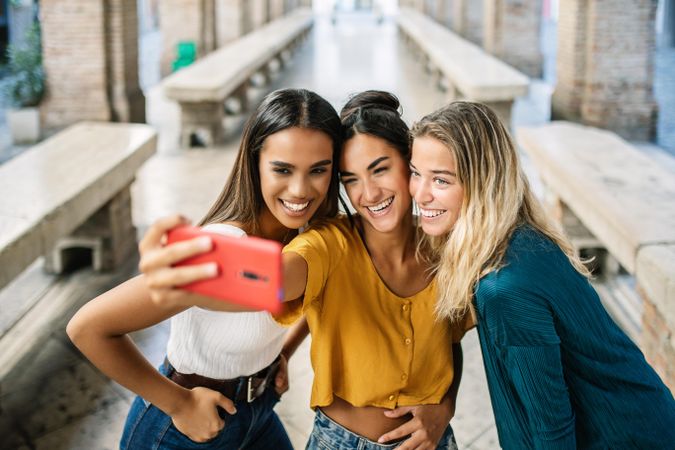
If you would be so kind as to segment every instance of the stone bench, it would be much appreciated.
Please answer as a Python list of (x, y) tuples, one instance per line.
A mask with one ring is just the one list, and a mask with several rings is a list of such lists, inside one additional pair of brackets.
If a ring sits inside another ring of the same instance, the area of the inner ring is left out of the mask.
[[(546, 189), (545, 202), (561, 222), (576, 248), (603, 246), (618, 264), (604, 264), (605, 275), (617, 276), (619, 265), (636, 279), (641, 299), (637, 297), (638, 305), (627, 313), (636, 315), (640, 329), (637, 335), (629, 332), (641, 345), (647, 356), (664, 378), (669, 380), (671, 389), (675, 388), (675, 173), (664, 168), (645, 154), (612, 132), (582, 125), (560, 121), (537, 127), (524, 127), (517, 130), (517, 141), (528, 154), (538, 170)], [(612, 315), (623, 325), (620, 311)], [(611, 313), (613, 305), (607, 305)]]
[(675, 175), (664, 169), (643, 153), (613, 133), (595, 128), (561, 121), (537, 127), (520, 127), (516, 134), (518, 143), (529, 155), (537, 168), (551, 200), (547, 203), (560, 205), (557, 216), (561, 220), (571, 220), (565, 218), (565, 206), (581, 223), (618, 261), (631, 275), (636, 273), (636, 259), (640, 249), (652, 245), (675, 244)]
[(45, 268), (51, 273), (59, 273), (70, 266), (74, 257), (90, 258), (94, 269), (103, 271), (117, 268), (132, 258), (137, 247), (135, 230), (131, 220), (130, 187), (138, 170), (155, 152), (157, 137), (153, 128), (146, 125), (83, 122), (72, 126), (26, 151), (0, 166), (0, 247), (0, 309), (3, 313), (0, 323), (0, 378), (20, 356), (19, 348), (24, 348), (37, 340), (44, 329), (39, 323), (48, 323), (50, 316), (64, 309), (71, 300), (68, 295), (58, 298), (27, 298), (28, 294), (7, 293), (5, 287), (41, 256), (45, 256)]
[(290, 51), (310, 29), (313, 23), (312, 13), (306, 9), (299, 9), (256, 30), (209, 54), (188, 67), (180, 70), (168, 77), (162, 82), (166, 97), (179, 103), (181, 114), (181, 143), (183, 147), (190, 147), (194, 133), (198, 135), (207, 146), (222, 140), (224, 130), (223, 125), (225, 111), (224, 102), (231, 97), (239, 99), (241, 111), (247, 108), (247, 89), (252, 76), (270, 70), (270, 66), (281, 66), (290, 56)]
[(510, 124), (511, 110), (515, 98), (526, 95), (528, 91), (529, 81), (528, 77), (472, 43), (463, 39), (437, 22), (412, 8), (405, 7), (400, 9), (397, 20), (399, 28), (406, 40), (418, 48), (425, 57), (428, 69), (440, 75), (440, 83), (447, 93), (447, 102), (463, 99), (485, 103), (495, 110), (506, 124)]

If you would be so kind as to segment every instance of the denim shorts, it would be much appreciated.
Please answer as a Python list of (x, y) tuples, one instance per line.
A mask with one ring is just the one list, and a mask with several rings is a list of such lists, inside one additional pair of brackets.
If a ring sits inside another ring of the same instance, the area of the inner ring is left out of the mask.
[[(312, 432), (307, 443), (306, 450), (375, 450), (394, 449), (402, 445), (404, 441), (388, 444), (380, 444), (350, 431), (335, 422), (317, 408)], [(458, 450), (453, 431), (450, 425), (448, 425), (436, 448), (439, 450)]]
[[(270, 387), (251, 403), (236, 402), (237, 413), (231, 416), (224, 412), (225, 426), (215, 438), (204, 443), (194, 442), (175, 428), (171, 418), (153, 405), (138, 396), (134, 401), (127, 417), (120, 445), (120, 450), (162, 450), (197, 449), (214, 450), (237, 449), (260, 449), (293, 450), (287, 434), (273, 407), (280, 399), (274, 388)], [(168, 368), (164, 365), (159, 369), (162, 374), (167, 375)]]

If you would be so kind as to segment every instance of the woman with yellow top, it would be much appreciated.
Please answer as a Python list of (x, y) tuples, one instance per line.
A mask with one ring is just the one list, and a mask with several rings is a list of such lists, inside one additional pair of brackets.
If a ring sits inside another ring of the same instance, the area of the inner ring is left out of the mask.
[[(311, 360), (315, 374), (310, 405), (317, 411), (314, 427), (307, 449), (380, 449), (384, 448), (421, 449), (428, 448), (457, 449), (449, 420), (454, 416), (454, 405), (461, 374), (461, 349), (459, 342), (470, 322), (464, 319), (455, 324), (435, 319), (436, 289), (429, 267), (418, 251), (418, 232), (412, 213), (412, 203), (408, 188), (410, 148), (409, 130), (399, 115), (399, 101), (388, 92), (366, 91), (352, 98), (342, 110), (344, 142), (340, 163), (341, 180), (357, 215), (323, 221), (296, 237), (283, 251), (285, 300), (302, 299), (302, 308), (312, 334)], [(227, 303), (218, 302), (213, 308), (228, 309)]]

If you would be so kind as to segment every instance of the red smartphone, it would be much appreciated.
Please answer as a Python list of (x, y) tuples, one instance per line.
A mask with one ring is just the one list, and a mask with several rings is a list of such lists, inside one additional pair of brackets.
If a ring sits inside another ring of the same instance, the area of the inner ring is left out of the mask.
[(212, 239), (213, 247), (211, 251), (181, 261), (174, 266), (200, 264), (214, 262), (218, 265), (218, 276), (210, 279), (197, 281), (180, 287), (199, 294), (256, 309), (264, 309), (274, 313), (281, 311), (283, 295), (282, 286), (282, 271), (281, 254), (282, 246), (279, 242), (255, 237), (233, 237), (191, 226), (182, 226), (170, 230), (167, 237), (167, 243), (171, 243), (207, 235)]

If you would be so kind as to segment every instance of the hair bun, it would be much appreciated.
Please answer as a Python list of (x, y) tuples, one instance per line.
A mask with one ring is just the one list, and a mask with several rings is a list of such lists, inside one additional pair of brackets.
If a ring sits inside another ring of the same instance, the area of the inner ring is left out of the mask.
[(340, 115), (341, 120), (343, 120), (356, 112), (360, 109), (378, 109), (389, 110), (400, 116), (400, 103), (397, 97), (389, 92), (374, 90), (367, 90), (351, 96), (342, 109)]

